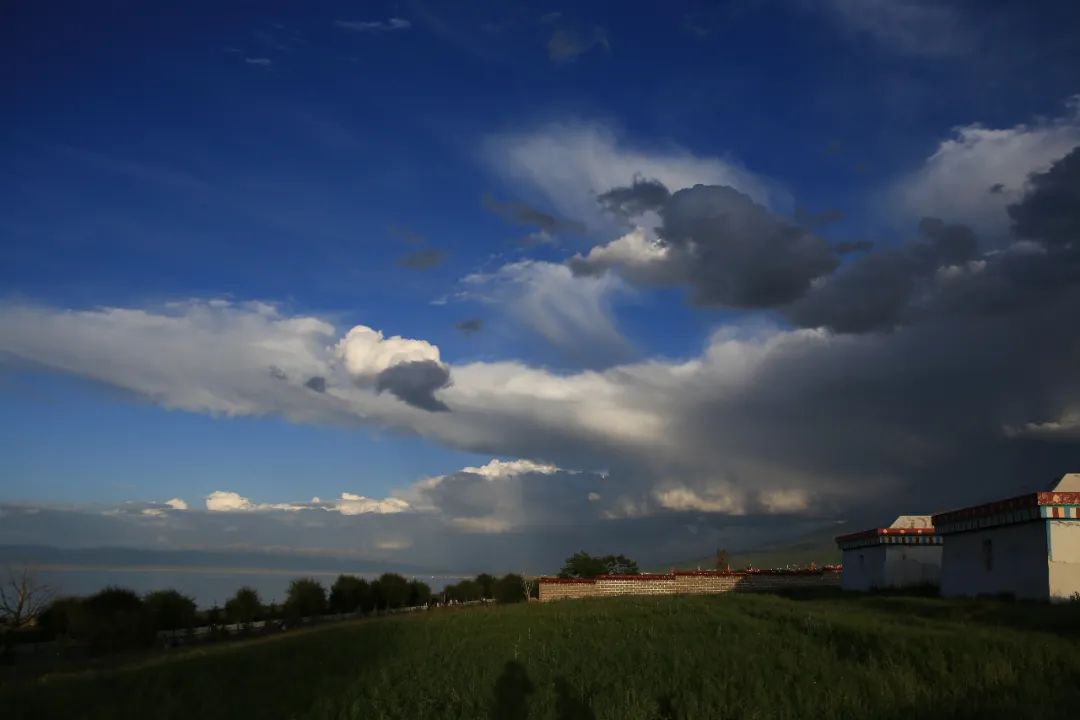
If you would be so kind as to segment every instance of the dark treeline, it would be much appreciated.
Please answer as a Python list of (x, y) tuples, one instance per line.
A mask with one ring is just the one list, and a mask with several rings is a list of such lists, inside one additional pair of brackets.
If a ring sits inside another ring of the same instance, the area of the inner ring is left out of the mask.
[(507, 603), (524, 601), (534, 589), (519, 575), (509, 574), (499, 578), (486, 574), (448, 586), (436, 595), (425, 582), (392, 573), (386, 573), (371, 581), (351, 575), (340, 574), (329, 589), (314, 578), (297, 578), (290, 583), (283, 604), (265, 603), (254, 588), (243, 586), (222, 606), (199, 610), (193, 598), (171, 589), (152, 592), (143, 596), (123, 587), (109, 587), (87, 597), (62, 597), (52, 600), (36, 618), (36, 622), (19, 633), (20, 638), (6, 637), (7, 642), (66, 640), (84, 644), (93, 655), (150, 647), (162, 638), (181, 639), (199, 627), (210, 629), (204, 639), (219, 639), (233, 633), (249, 633), (257, 622), (266, 629), (282, 629), (327, 615), (367, 615), (407, 608), (485, 600)]

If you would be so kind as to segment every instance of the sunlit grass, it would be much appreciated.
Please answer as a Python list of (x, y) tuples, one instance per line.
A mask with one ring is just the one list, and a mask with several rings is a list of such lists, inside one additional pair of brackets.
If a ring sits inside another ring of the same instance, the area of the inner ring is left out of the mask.
[(826, 596), (798, 600), (766, 595), (630, 598), (482, 608), (347, 623), (249, 643), (193, 651), (116, 670), (49, 678), (3, 695), (2, 717), (500, 718), (755, 718), (1072, 717), (1080, 702), (1080, 605), (1054, 607), (990, 601), (956, 602), (927, 598)]

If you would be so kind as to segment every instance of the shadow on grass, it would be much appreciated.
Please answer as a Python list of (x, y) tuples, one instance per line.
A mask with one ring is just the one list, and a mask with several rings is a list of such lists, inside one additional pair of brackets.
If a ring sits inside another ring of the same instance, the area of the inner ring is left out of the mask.
[(490, 720), (527, 720), (529, 715), (528, 696), (534, 692), (535, 688), (528, 676), (524, 666), (515, 661), (508, 661), (496, 681), (489, 716)]
[[(494, 684), (492, 700), (488, 716), (489, 720), (527, 720), (530, 712), (529, 697), (536, 689), (523, 665), (516, 661), (508, 661)], [(555, 720), (595, 720), (596, 716), (588, 700), (575, 691), (571, 683), (563, 676), (555, 678)]]
[(1080, 637), (1080, 602), (1053, 603), (1004, 597), (956, 598), (941, 598), (934, 587), (922, 587), (913, 589), (879, 590), (868, 592), (843, 591), (837, 588), (794, 588), (771, 593), (793, 601), (821, 601), (835, 607), (849, 605), (869, 610), (908, 618), (913, 616), (929, 620), (970, 623), (990, 627), (1002, 627), (1025, 631), (1050, 633), (1056, 636), (1069, 636)]

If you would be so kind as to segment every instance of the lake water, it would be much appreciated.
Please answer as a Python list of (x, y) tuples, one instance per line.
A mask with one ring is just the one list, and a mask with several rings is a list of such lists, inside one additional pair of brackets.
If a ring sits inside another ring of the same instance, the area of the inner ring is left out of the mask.
[[(174, 589), (194, 598), (200, 608), (222, 606), (241, 586), (248, 585), (257, 590), (264, 603), (283, 602), (290, 581), (300, 577), (312, 577), (321, 582), (328, 590), (339, 573), (328, 571), (272, 570), (253, 568), (149, 567), (117, 567), (58, 565), (48, 565), (36, 567), (38, 579), (49, 586), (56, 595), (90, 595), (108, 586), (121, 586), (143, 594), (156, 590)], [(425, 582), (436, 592), (465, 578), (461, 576), (404, 576), (410, 579), (416, 578)], [(376, 578), (377, 574), (350, 573), (370, 580)]]

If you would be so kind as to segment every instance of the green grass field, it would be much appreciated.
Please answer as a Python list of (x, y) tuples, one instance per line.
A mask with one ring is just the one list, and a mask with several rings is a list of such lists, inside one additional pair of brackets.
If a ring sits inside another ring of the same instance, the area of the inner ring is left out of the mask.
[(468, 718), (596, 719), (1009, 717), (1075, 718), (1080, 704), (1080, 604), (1047, 606), (1018, 603), (816, 593), (799, 599), (766, 595), (630, 598), (461, 609), (329, 625), (271, 638), (152, 656), (128, 667), (41, 679), (5, 688), (0, 695), (0, 718)]

